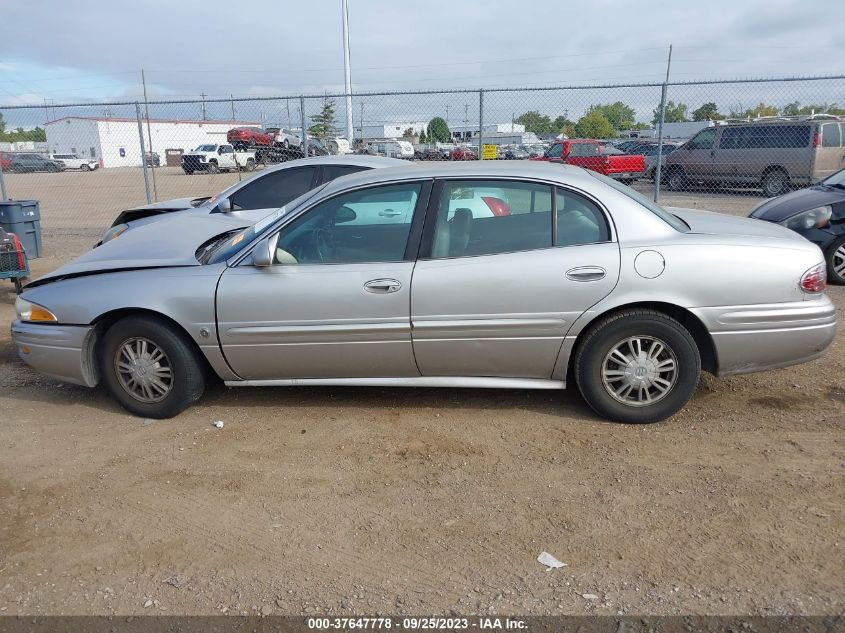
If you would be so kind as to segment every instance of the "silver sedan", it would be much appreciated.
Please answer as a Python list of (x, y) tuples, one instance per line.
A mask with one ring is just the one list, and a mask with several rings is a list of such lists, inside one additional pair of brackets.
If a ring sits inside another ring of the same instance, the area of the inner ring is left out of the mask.
[(825, 265), (820, 249), (791, 231), (766, 222), (691, 210), (663, 209), (626, 187), (587, 170), (544, 163), (492, 162), (420, 163), (347, 175), (307, 193), (249, 227), (237, 227), (221, 214), (169, 217), (126, 233), (29, 285), (19, 299), (12, 334), (20, 357), (33, 367), (60, 380), (92, 387), (101, 382), (128, 411), (144, 417), (173, 417), (202, 396), (208, 375), (217, 374), (228, 386), (367, 385), (563, 389), (571, 379), (595, 413), (623, 422), (653, 422), (677, 412), (693, 396), (701, 369), (721, 376), (786, 366), (820, 357), (835, 335), (835, 310), (825, 293)]

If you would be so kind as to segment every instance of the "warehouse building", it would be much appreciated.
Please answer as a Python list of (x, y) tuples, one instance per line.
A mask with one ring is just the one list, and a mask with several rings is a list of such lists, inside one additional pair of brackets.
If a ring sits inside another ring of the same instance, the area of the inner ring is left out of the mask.
[[(86, 158), (98, 159), (102, 167), (141, 166), (142, 158), (137, 119), (132, 118), (80, 117), (70, 116), (45, 123), (47, 146), (50, 153), (59, 154), (73, 153)], [(152, 141), (152, 151), (159, 155), (163, 165), (168, 150), (190, 151), (203, 143), (225, 143), (227, 130), (240, 126), (258, 126), (257, 122), (229, 121), (149, 119), (149, 131)], [(147, 121), (143, 119), (144, 148), (148, 150), (151, 142), (147, 139)]]

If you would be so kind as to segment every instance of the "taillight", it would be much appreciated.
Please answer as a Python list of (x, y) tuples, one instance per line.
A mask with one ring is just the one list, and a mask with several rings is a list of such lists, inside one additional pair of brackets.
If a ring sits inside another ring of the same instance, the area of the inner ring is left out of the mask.
[(826, 276), (826, 264), (822, 263), (815, 266), (806, 271), (802, 276), (799, 285), (804, 292), (811, 293), (818, 293), (823, 292), (826, 288), (827, 283)]
[(812, 146), (813, 148), (817, 148), (822, 146), (822, 136), (821, 132), (816, 132), (813, 137), (813, 141)]
[(11, 235), (13, 244), (17, 252), (18, 266), (19, 270), (24, 270), (25, 268), (24, 256), (22, 244), (16, 234), (12, 233)]
[(509, 206), (499, 198), (486, 196), (482, 196), (482, 199), (494, 215), (498, 217), (503, 216), (510, 216), (510, 211)]

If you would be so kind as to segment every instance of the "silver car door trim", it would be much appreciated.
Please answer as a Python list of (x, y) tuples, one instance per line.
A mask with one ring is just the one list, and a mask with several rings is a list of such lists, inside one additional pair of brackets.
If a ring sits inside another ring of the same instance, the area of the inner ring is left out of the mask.
[(234, 327), (225, 329), (226, 334), (234, 336), (248, 336), (274, 334), (294, 336), (301, 335), (318, 335), (322, 336), (376, 333), (385, 334), (393, 331), (407, 333), (409, 325), (409, 320), (405, 319), (393, 322), (375, 323), (370, 322), (366, 323), (310, 324), (254, 326)]
[(559, 380), (524, 378), (477, 377), (455, 376), (416, 376), (410, 377), (335, 378), (318, 378), (263, 380), (225, 381), (226, 386), (353, 386), (357, 387), (376, 386), (479, 388), (536, 389), (565, 389), (565, 381)]
[(365, 283), (363, 287), (368, 292), (378, 294), (385, 294), (397, 292), (401, 289), (402, 285), (400, 281), (390, 278), (380, 278), (371, 280)]
[(583, 266), (570, 269), (565, 273), (567, 279), (578, 282), (582, 282), (597, 281), (603, 279), (606, 275), (606, 271), (604, 268), (597, 266)]

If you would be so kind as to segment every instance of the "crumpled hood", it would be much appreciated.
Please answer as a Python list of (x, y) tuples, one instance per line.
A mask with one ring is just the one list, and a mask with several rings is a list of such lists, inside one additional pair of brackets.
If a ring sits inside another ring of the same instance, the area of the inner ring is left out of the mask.
[(189, 266), (200, 265), (195, 256), (197, 248), (208, 240), (220, 234), (249, 226), (248, 222), (222, 214), (212, 214), (184, 216), (178, 214), (153, 223), (135, 228), (112, 240), (86, 253), (54, 271), (40, 278), (35, 283), (52, 278), (119, 269)]
[(663, 207), (669, 212), (683, 219), (690, 227), (692, 232), (700, 234), (729, 235), (783, 239), (791, 241), (807, 242), (802, 236), (782, 226), (755, 219), (713, 212), (681, 208)]

